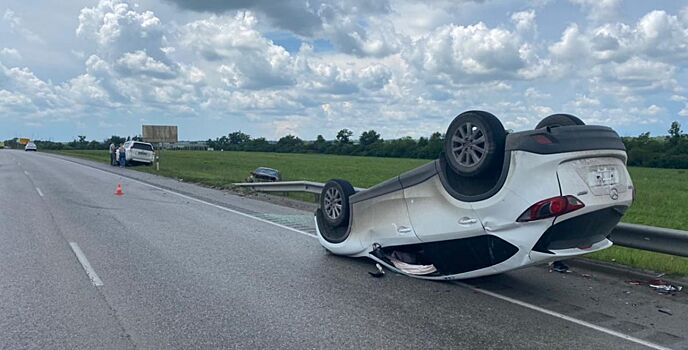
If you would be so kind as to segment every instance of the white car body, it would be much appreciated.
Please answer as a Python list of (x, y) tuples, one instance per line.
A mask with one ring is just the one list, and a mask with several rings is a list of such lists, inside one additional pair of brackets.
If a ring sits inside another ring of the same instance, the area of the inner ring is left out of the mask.
[[(393, 270), (405, 274), (384, 257), (394, 250), (422, 252), (437, 264), (439, 273), (413, 276), (418, 278), (448, 280), (484, 276), (589, 253), (610, 247), (612, 243), (607, 237), (633, 200), (633, 184), (626, 168), (627, 155), (617, 134), (609, 128), (594, 126), (571, 126), (553, 129), (528, 131), (507, 135), (503, 169), (495, 186), (487, 193), (475, 196), (459, 194), (450, 183), (442, 158), (349, 197), (350, 215), (345, 239), (341, 242), (325, 239), (322, 230), (335, 230), (324, 224), (322, 210), (316, 211), (316, 228), (321, 245), (334, 254), (356, 257), (368, 257)], [(541, 200), (571, 195), (584, 204), (582, 208), (557, 216), (525, 222), (516, 221)], [(543, 135), (554, 140), (553, 144), (535, 144), (532, 140)]]
[(152, 144), (138, 141), (128, 141), (124, 143), (126, 162), (136, 162), (150, 164), (154, 163), (155, 157), (155, 153)]
[(34, 142), (28, 142), (25, 146), (25, 151), (37, 151), (37, 147)]

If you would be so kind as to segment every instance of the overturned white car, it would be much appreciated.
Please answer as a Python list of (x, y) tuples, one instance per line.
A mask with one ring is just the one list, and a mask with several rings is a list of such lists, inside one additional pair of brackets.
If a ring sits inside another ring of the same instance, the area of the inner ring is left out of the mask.
[(634, 189), (625, 165), (627, 157), (623, 143), (618, 134), (608, 127), (586, 125), (577, 117), (565, 114), (556, 114), (543, 119), (534, 130), (506, 134), (500, 121), (492, 114), (482, 111), (467, 111), (456, 117), (447, 129), (444, 151), (437, 160), (358, 193), (345, 180), (330, 180), (322, 191), (319, 208), (314, 215), (320, 243), (331, 253), (355, 257), (368, 257), (397, 272), (425, 279), (458, 279), (489, 275), (609, 248), (613, 244), (607, 237), (633, 201)]

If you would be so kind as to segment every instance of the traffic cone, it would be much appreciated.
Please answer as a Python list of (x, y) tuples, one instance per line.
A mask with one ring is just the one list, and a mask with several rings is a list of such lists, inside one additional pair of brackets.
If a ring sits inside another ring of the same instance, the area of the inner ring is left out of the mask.
[(124, 193), (123, 193), (121, 184), (118, 184), (116, 190), (115, 195), (120, 196), (124, 195)]

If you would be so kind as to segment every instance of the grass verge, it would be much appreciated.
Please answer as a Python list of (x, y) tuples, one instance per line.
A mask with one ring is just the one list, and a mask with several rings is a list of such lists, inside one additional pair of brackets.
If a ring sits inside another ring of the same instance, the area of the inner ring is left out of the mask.
[[(131, 169), (176, 178), (216, 187), (231, 187), (231, 183), (244, 181), (250, 171), (261, 165), (279, 169), (282, 173), (284, 180), (307, 180), (324, 182), (332, 178), (345, 178), (357, 187), (368, 187), (426, 163), (429, 160), (394, 158), (385, 158), (308, 154), (293, 154), (241, 152), (162, 151), (159, 173), (154, 167), (139, 166)], [(636, 201), (624, 217), (624, 222), (688, 230), (688, 185), (686, 170), (638, 168), (629, 168), (637, 193)], [(621, 247), (613, 247), (604, 251), (587, 255), (591, 259), (616, 263), (648, 270), (688, 277), (688, 258), (679, 257)], [(61, 151), (62, 154), (108, 163), (109, 159), (106, 151)], [(306, 200), (313, 197), (301, 194), (293, 194), (288, 197)]]

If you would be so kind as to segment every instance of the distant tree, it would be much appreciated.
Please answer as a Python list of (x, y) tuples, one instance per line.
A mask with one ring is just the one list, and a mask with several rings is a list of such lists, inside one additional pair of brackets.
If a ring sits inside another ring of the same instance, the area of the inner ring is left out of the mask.
[(293, 152), (301, 152), (304, 150), (304, 146), (303, 141), (299, 138), (290, 134), (283, 137), (278, 140), (277, 145), (276, 152), (284, 152), (288, 153)]
[(417, 145), (419, 149), (423, 149), (423, 148), (427, 147), (428, 143), (428, 138), (424, 137), (420, 137), (418, 141)]
[[(431, 135), (429, 139), (425, 140), (424, 138), (419, 139), (418, 146), (418, 151), (417, 155), (419, 158), (432, 159), (438, 157), (442, 150), (444, 141), (441, 132), (436, 132)], [(425, 144), (422, 147), (421, 144)]]
[(91, 150), (95, 150), (103, 148), (103, 144), (95, 140), (93, 140), (89, 142), (88, 143), (86, 147), (86, 148)]
[(229, 141), (227, 136), (223, 136), (217, 139), (217, 143), (219, 146), (221, 150), (225, 150), (229, 149)]
[(103, 143), (107, 145), (109, 148), (110, 143), (114, 144), (114, 145), (118, 146), (126, 141), (126, 138), (115, 135), (112, 135), (110, 138), (106, 139), (105, 139)]
[(336, 136), (337, 142), (337, 143), (342, 144), (349, 144), (351, 143), (350, 139), (353, 135), (353, 132), (350, 130), (345, 128), (339, 131)]
[(417, 142), (412, 138), (410, 136), (406, 136), (396, 140), (392, 140), (385, 144), (386, 155), (393, 157), (415, 157), (417, 153)]
[(86, 149), (88, 145), (88, 141), (86, 141), (86, 136), (82, 135), (78, 135), (77, 138), (72, 141), (68, 143), (68, 146), (75, 149)]
[(244, 133), (240, 131), (237, 131), (233, 132), (228, 135), (229, 143), (229, 144), (234, 145), (242, 145), (248, 143), (251, 139), (250, 135)]
[(274, 145), (270, 144), (264, 137), (254, 139), (250, 140), (246, 146), (246, 150), (255, 151), (266, 152), (270, 152), (274, 150)]
[(363, 147), (367, 147), (381, 141), (380, 134), (378, 133), (374, 130), (370, 130), (368, 131), (364, 131), (359, 138), (360, 145)]
[(316, 140), (309, 145), (309, 149), (315, 152), (319, 153), (323, 153), (325, 152), (328, 145), (328, 143), (324, 138), (322, 135), (317, 135), (317, 136)]
[(682, 136), (682, 132), (680, 123), (678, 121), (674, 121), (671, 125), (669, 131), (668, 129), (669, 135), (668, 139), (671, 144), (674, 145), (678, 144), (678, 143)]

